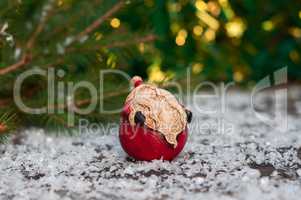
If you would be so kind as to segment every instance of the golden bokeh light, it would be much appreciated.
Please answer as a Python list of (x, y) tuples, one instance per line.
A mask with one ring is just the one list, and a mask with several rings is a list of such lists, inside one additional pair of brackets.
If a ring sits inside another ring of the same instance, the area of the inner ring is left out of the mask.
[(158, 64), (154, 64), (150, 66), (149, 69), (149, 81), (154, 82), (163, 82), (165, 79), (165, 73), (163, 72)]
[(214, 1), (209, 1), (207, 5), (209, 11), (212, 15), (217, 16), (220, 14), (221, 9), (219, 5), (219, 4)]
[(64, 4), (64, 1), (62, 0), (57, 0), (57, 6), (60, 7)]
[(186, 38), (188, 34), (186, 30), (185, 29), (181, 29), (178, 33), (178, 37), (179, 36)]
[(198, 10), (203, 11), (207, 9), (207, 4), (202, 0), (196, 0), (195, 5), (195, 6)]
[(301, 38), (301, 29), (297, 27), (292, 27), (289, 29), (289, 33), (294, 37), (297, 38)]
[(119, 19), (117, 18), (113, 18), (110, 23), (110, 25), (114, 28), (119, 28), (120, 24), (121, 24)]
[(298, 14), (298, 15), (301, 20), (301, 9)]
[(93, 35), (95, 36), (95, 40), (98, 41), (101, 39), (102, 39), (103, 35), (99, 32), (97, 32)]
[(203, 32), (203, 27), (199, 25), (197, 25), (193, 27), (193, 32), (196, 36), (200, 36)]
[(233, 79), (237, 82), (241, 82), (244, 78), (244, 77), (243, 73), (239, 71), (235, 71), (233, 75)]
[(298, 63), (300, 61), (300, 57), (299, 53), (295, 50), (294, 50), (290, 52), (289, 55), (290, 58), (293, 62)]
[(206, 24), (212, 29), (216, 30), (218, 29), (220, 25), (218, 20), (217, 20), (209, 14), (207, 12), (203, 11), (198, 11), (196, 14), (198, 18)]
[(175, 40), (176, 44), (179, 46), (183, 46), (185, 43), (186, 42), (186, 38), (181, 36), (177, 36)]
[(274, 29), (275, 25), (274, 25), (273, 21), (269, 20), (265, 21), (262, 23), (262, 29), (266, 31), (272, 31)]
[(241, 18), (236, 17), (235, 19), (227, 23), (226, 22), (225, 28), (228, 36), (232, 38), (240, 38), (243, 34), (246, 29), (246, 25), (245, 24)]
[(188, 35), (187, 31), (185, 29), (181, 29), (178, 33), (176, 37), (175, 41), (178, 46), (183, 46), (185, 44), (187, 35)]
[(192, 66), (192, 70), (193, 74), (200, 74), (198, 73), (202, 72), (203, 68), (204, 67), (202, 63), (194, 63)]
[(214, 30), (213, 29), (209, 29), (205, 31), (207, 32), (204, 33), (204, 37), (205, 41), (210, 42), (214, 40), (215, 40), (216, 34)]

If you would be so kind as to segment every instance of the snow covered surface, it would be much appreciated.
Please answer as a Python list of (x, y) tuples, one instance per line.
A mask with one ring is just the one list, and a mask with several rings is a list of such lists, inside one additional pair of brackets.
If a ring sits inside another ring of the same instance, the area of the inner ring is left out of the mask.
[[(57, 137), (50, 134), (46, 134), (43, 130), (31, 129), (24, 132), (8, 144), (0, 146), (0, 199), (4, 200), (9, 199), (117, 199), (231, 199), (278, 199), (299, 200), (301, 195), (301, 122), (300, 118), (301, 102), (300, 88), (296, 88), (289, 98), (288, 130), (284, 132), (279, 131), (276, 124), (271, 126), (264, 123), (257, 118), (249, 107), (250, 94), (246, 92), (235, 91), (227, 96), (226, 112), (210, 115), (198, 113), (192, 104), (188, 104), (194, 113), (194, 118), (190, 128), (190, 136), (184, 151), (172, 162), (157, 161), (149, 162), (139, 162), (127, 157), (120, 147), (118, 139), (118, 129), (112, 129), (110, 134), (105, 134), (99, 131), (95, 133), (86, 133), (73, 137), (61, 136)], [(259, 100), (258, 109), (263, 113), (271, 113), (273, 101), (273, 97), (269, 92)], [(209, 99), (197, 102), (204, 108), (214, 108), (218, 107), (218, 102)]]

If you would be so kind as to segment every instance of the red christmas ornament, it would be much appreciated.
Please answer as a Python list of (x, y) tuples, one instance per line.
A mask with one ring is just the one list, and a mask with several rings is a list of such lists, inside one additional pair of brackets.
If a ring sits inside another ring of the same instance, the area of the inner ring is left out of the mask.
[(161, 89), (149, 84), (144, 84), (140, 77), (134, 76), (132, 81), (134, 88), (128, 96), (125, 103), (121, 116), (119, 135), (121, 145), (127, 154), (135, 159), (148, 161), (156, 159), (171, 160), (175, 158), (182, 150), (186, 142), (188, 134), (187, 123), (191, 122), (192, 113), (183, 107), (172, 94), (165, 90)]

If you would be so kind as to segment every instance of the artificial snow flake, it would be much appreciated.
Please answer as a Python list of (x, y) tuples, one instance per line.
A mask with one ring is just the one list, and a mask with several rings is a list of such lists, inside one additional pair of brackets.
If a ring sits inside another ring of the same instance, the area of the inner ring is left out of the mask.
[(74, 40), (74, 37), (67, 37), (64, 42), (64, 46), (66, 47), (70, 45)]
[(20, 49), (22, 48), (16, 48), (14, 54), (14, 59), (17, 60), (20, 58), (22, 50)]
[(1, 27), (0, 32), (0, 40), (2, 35), (2, 37), (4, 37), (6, 43), (8, 43), (10, 47), (14, 46), (14, 38), (11, 34), (7, 32), (8, 27), (8, 23), (7, 22)]
[(64, 46), (59, 43), (56, 44), (57, 52), (59, 55), (64, 55), (65, 51), (65, 50)]

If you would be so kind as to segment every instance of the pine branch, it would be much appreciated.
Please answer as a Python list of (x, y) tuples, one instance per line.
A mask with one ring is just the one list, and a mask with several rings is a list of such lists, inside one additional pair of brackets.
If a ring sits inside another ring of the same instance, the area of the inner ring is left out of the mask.
[[(115, 97), (125, 94), (126, 94), (130, 91), (127, 90), (127, 88), (122, 88), (124, 89), (119, 89), (121, 90), (111, 92), (104, 94), (102, 98), (100, 98), (100, 100), (109, 99), (107, 98)], [(75, 101), (76, 108), (77, 107), (79, 107), (84, 106), (90, 103), (91, 101), (91, 99), (83, 99)], [(57, 105), (57, 108), (61, 109), (65, 109), (69, 106), (65, 104), (60, 104), (62, 105)]]
[(32, 50), (33, 46), (34, 48), (35, 42), (37, 39), (39, 35), (44, 29), (45, 26), (47, 22), (50, 17), (50, 13), (52, 12), (49, 11), (46, 17), (40, 20), (40, 23), (38, 24), (36, 29), (31, 36), (28, 41), (26, 45), (26, 49), (28, 50)]
[(93, 51), (101, 49), (99, 48), (101, 47), (110, 49), (112, 48), (121, 47), (125, 47), (131, 45), (135, 45), (135, 44), (151, 42), (157, 39), (157, 38), (154, 34), (150, 34), (145, 36), (131, 39), (127, 41), (120, 41), (112, 42), (111, 44), (107, 44), (103, 45), (102, 46), (98, 45), (88, 48), (83, 48), (79, 49), (75, 48), (70, 48), (66, 50), (66, 53), (70, 53), (86, 51)]
[(16, 71), (16, 70), (25, 66), (31, 61), (31, 55), (29, 53), (25, 53), (22, 57), (21, 60), (16, 63), (11, 65), (4, 68), (1, 68), (0, 71), (0, 76), (3, 75), (8, 74), (8, 73)]
[[(0, 69), (0, 76), (3, 75), (13, 72), (23, 67), (24, 67), (31, 62), (32, 58), (32, 56), (31, 52), (34, 46), (36, 40), (41, 32), (43, 31), (46, 24), (51, 15), (52, 5), (56, 2), (53, 0), (49, 0), (45, 5), (43, 9), (42, 8), (42, 14), (41, 19), (38, 24), (35, 30), (28, 40), (26, 44), (25, 51), (23, 52), (25, 52), (21, 59), (16, 63), (6, 67)], [(45, 16), (42, 15), (44, 14), (43, 12), (46, 12)]]
[[(48, 40), (54, 37), (59, 34), (63, 34), (67, 35), (68, 33), (67, 29), (65, 28), (70, 26), (82, 18), (86, 16), (87, 12), (88, 11), (84, 9), (82, 10), (76, 13), (76, 14), (68, 18), (68, 21), (64, 23), (62, 23), (53, 30), (45, 39)], [(98, 7), (102, 2), (102, 0), (97, 0), (90, 3), (93, 3), (93, 7)]]
[[(24, 67), (31, 62), (32, 58), (31, 51), (33, 48), (36, 40), (39, 35), (43, 30), (49, 18), (50, 18), (51, 10), (47, 10), (47, 12), (46, 16), (41, 18), (40, 22), (26, 44), (26, 50), (20, 61), (16, 63), (6, 67), (0, 69), (0, 76), (3, 75), (13, 72), (23, 67)], [(109, 18), (118, 11), (125, 5), (125, 2), (126, 1), (122, 0), (117, 3), (109, 10), (103, 15), (101, 16), (97, 19), (90, 25), (84, 30), (78, 34), (75, 38), (69, 45), (69, 46), (75, 42), (75, 41), (79, 41), (85, 36), (89, 34), (99, 27), (105, 20)], [(50, 2), (54, 2), (56, 1), (50, 0)]]
[(1, 115), (0, 116), (0, 142), (1, 144), (3, 137), (1, 136), (5, 136), (10, 132), (16, 128), (16, 123), (15, 125), (16, 118), (16, 114), (11, 112), (6, 112)]
[(125, 1), (123, 0), (122, 0), (117, 3), (109, 10), (103, 15), (101, 16), (97, 19), (84, 30), (77, 35), (73, 41), (73, 42), (78, 41), (80, 41), (84, 36), (88, 35), (100, 26), (103, 22), (109, 18), (117, 12), (125, 5)]
[(146, 36), (145, 37), (139, 38), (134, 38), (133, 40), (129, 41), (121, 41), (120, 43), (120, 41), (107, 45), (103, 46), (106, 48), (108, 48), (123, 47), (135, 44), (143, 43), (147, 42), (151, 42), (155, 40), (156, 40), (156, 36), (152, 34)]

